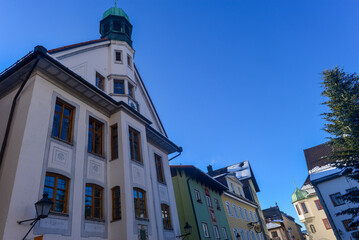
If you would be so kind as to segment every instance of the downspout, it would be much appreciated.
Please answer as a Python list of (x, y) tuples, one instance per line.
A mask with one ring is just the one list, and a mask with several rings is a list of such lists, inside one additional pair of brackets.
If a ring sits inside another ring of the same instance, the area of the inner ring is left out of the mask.
[(327, 216), (330, 223), (333, 231), (337, 239), (342, 239), (342, 238), (338, 232), (331, 215), (325, 202), (319, 189), (315, 183), (311, 181), (312, 184), (317, 194), (319, 199), (323, 201), (319, 202), (321, 203)]
[(167, 161), (170, 161), (176, 158), (181, 155), (182, 151), (183, 151), (182, 147), (179, 147), (178, 152), (178, 154)]
[[(7, 123), (6, 129), (3, 141), (1, 148), (0, 155), (0, 170), (1, 168), (1, 167), (5, 152), (9, 136), (10, 130), (12, 123), (13, 118), (16, 106), (16, 104), (23, 89), (28, 81), (36, 66), (40, 59), (40, 57), (38, 56), (30, 71), (27, 75), (25, 79), (21, 85), (14, 98), (12, 104), (9, 116)], [(42, 49), (36, 49), (40, 46), (36, 46), (34, 50), (34, 53), (36, 53), (36, 51), (42, 51)]]
[(191, 176), (188, 177), (186, 183), (187, 181), (187, 185), (190, 196), (191, 204), (195, 219), (197, 230), (197, 231), (199, 238), (197, 239), (201, 239), (200, 230), (199, 225), (198, 227), (198, 222), (196, 214), (194, 205), (193, 201), (191, 188), (190, 188), (189, 184), (189, 180), (192, 178), (194, 178), (198, 171), (199, 170), (195, 169), (195, 173)]

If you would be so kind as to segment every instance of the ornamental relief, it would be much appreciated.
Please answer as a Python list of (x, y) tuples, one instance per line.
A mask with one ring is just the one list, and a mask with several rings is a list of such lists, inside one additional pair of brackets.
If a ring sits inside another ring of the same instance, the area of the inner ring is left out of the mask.
[(59, 169), (69, 173), (71, 172), (72, 154), (72, 150), (65, 147), (61, 145), (51, 142), (50, 147), (48, 165), (48, 167)]

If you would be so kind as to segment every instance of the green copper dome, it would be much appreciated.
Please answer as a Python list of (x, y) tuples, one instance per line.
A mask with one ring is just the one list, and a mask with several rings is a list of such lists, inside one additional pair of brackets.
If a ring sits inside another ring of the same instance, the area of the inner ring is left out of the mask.
[(301, 190), (297, 188), (296, 188), (295, 192), (292, 195), (292, 203), (305, 199), (307, 197), (308, 193), (307, 191)]
[(111, 8), (104, 12), (102, 19), (106, 19), (105, 18), (110, 15), (118, 16), (126, 18), (127, 21), (130, 22), (128, 15), (126, 14), (122, 8), (112, 7)]

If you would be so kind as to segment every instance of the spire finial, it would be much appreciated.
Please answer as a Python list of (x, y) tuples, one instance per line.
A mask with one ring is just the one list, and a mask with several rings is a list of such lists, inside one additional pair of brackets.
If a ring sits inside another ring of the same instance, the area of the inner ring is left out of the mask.
[(115, 0), (115, 7), (117, 7), (117, 0)]

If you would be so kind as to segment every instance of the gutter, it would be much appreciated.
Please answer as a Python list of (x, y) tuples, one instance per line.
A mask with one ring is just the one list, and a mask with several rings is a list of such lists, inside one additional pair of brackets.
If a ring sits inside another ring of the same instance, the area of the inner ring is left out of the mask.
[[(16, 106), (16, 104), (20, 97), (20, 95), (22, 91), (29, 79), (40, 59), (40, 56), (36, 56), (36, 60), (31, 69), (24, 80), (16, 94), (12, 102), (12, 104), (6, 128), (4, 137), (1, 148), (0, 155), (0, 170), (3, 160), (8, 140), (14, 114)], [(46, 54), (46, 49), (41, 46), (35, 46), (33, 54), (37, 55), (41, 53)]]
[(190, 179), (195, 177), (195, 176), (198, 172), (197, 168), (196, 170), (195, 168), (195, 173), (188, 177), (187, 180), (186, 179), (188, 189), (190, 196), (192, 209), (194, 214), (196, 226), (197, 227), (197, 231), (199, 238), (197, 239), (201, 239), (200, 230), (199, 225), (198, 227), (198, 222), (196, 214), (194, 205), (192, 196), (192, 192), (190, 187), (189, 185), (189, 181)]
[(170, 161), (180, 156), (183, 150), (182, 147), (179, 147), (178, 150), (178, 154), (175, 156), (169, 159), (168, 161)]

